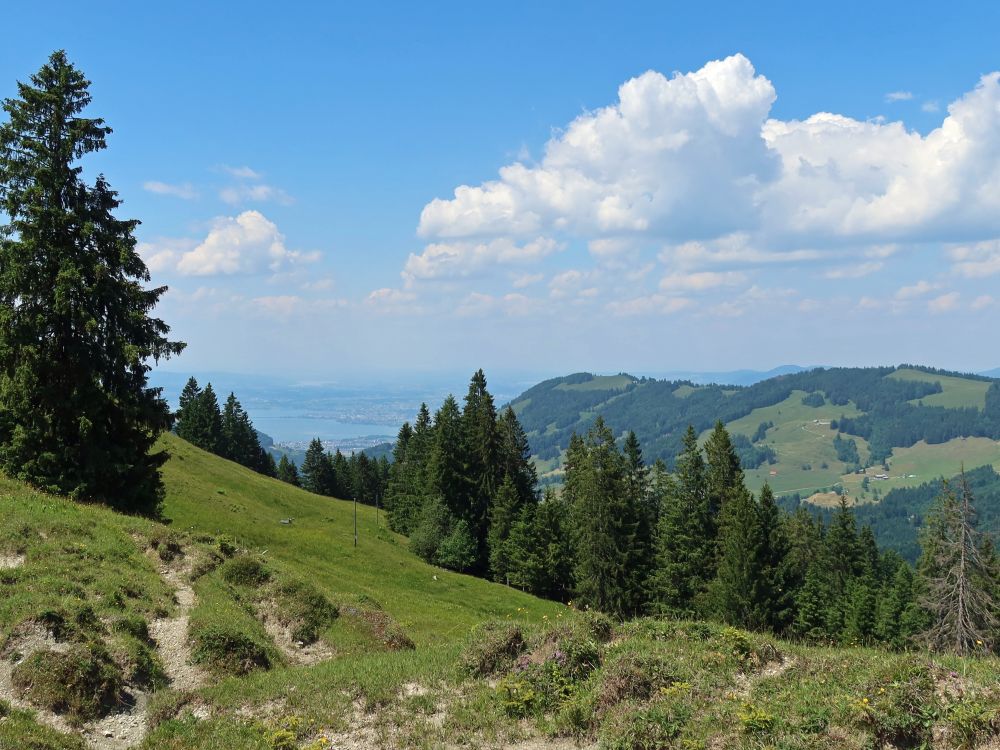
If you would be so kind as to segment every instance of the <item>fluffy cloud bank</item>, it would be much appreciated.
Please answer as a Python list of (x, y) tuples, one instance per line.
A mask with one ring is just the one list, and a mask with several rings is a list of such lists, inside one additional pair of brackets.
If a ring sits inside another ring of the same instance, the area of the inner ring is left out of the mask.
[[(422, 211), (417, 232), (431, 243), (407, 262), (403, 277), (411, 280), (457, 275), (547, 254), (527, 250), (569, 239), (584, 240), (597, 260), (615, 257), (639, 240), (675, 249), (675, 257), (690, 267), (728, 259), (747, 267), (785, 260), (796, 262), (824, 257), (832, 251), (898, 242), (980, 242), (1000, 237), (1000, 72), (983, 76), (975, 88), (951, 104), (940, 126), (923, 136), (899, 122), (865, 121), (823, 112), (800, 121), (768, 118), (777, 92), (744, 55), (739, 54), (706, 64), (701, 70), (669, 77), (651, 70), (622, 84), (615, 104), (580, 115), (549, 141), (538, 164), (516, 162), (500, 168), (497, 180), (457, 187), (452, 198), (431, 200)], [(967, 272), (991, 272), (996, 266), (994, 246), (973, 245), (952, 254)], [(832, 274), (844, 278), (874, 272), (877, 262)]]
[(249, 274), (280, 271), (298, 263), (315, 261), (319, 256), (315, 253), (304, 253), (288, 249), (284, 238), (275, 224), (258, 211), (246, 211), (234, 217), (219, 217), (214, 220), (205, 238), (199, 242), (187, 240), (170, 240), (144, 244), (139, 249), (152, 271), (173, 270), (184, 276), (203, 276)]

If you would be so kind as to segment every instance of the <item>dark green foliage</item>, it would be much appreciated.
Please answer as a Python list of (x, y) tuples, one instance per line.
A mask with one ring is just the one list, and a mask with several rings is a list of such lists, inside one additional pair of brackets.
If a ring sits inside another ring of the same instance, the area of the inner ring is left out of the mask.
[(569, 595), (572, 585), (573, 551), (569, 518), (569, 507), (565, 499), (549, 489), (540, 503), (525, 505), (512, 527), (506, 547), (509, 557), (509, 584), (540, 596), (565, 601)]
[(102, 120), (81, 116), (90, 103), (89, 83), (60, 50), (26, 83), (18, 83), (17, 96), (2, 103), (9, 120), (0, 127), (0, 212), (9, 222), (0, 227), (0, 469), (39, 487), (78, 498), (97, 499), (124, 510), (155, 513), (163, 494), (159, 469), (167, 456), (150, 452), (159, 433), (170, 426), (170, 412), (158, 389), (146, 387), (150, 364), (180, 352), (185, 345), (167, 340), (168, 326), (150, 314), (166, 287), (145, 288), (151, 277), (136, 250), (135, 221), (118, 219), (113, 213), (122, 203), (102, 175), (91, 185), (82, 180), (81, 157), (104, 149), (111, 130)]
[(774, 427), (773, 421), (767, 421), (759, 424), (752, 437), (751, 438), (751, 442), (756, 443), (762, 441), (766, 438), (767, 430)]
[(220, 675), (244, 675), (259, 669), (268, 669), (271, 665), (271, 653), (268, 645), (235, 625), (231, 626), (219, 623), (213, 623), (194, 630), (192, 634), (193, 645), (192, 658), (195, 663), (204, 664)]
[[(544, 459), (554, 457), (567, 447), (571, 433), (585, 431), (598, 412), (617, 435), (633, 429), (645, 449), (647, 460), (661, 459), (669, 463), (681, 452), (684, 429), (690, 423), (699, 434), (720, 420), (725, 424), (749, 415), (754, 409), (777, 405), (797, 390), (809, 393), (822, 392), (830, 404), (845, 405), (851, 402), (868, 415), (837, 420), (836, 429), (870, 440), (874, 453), (873, 460), (885, 459), (891, 446), (908, 447), (922, 439), (935, 444), (964, 435), (982, 435), (1000, 439), (1000, 386), (990, 386), (984, 410), (920, 406), (917, 400), (942, 390), (939, 383), (891, 378), (894, 367), (817, 369), (773, 378), (748, 387), (705, 385), (679, 396), (673, 394), (683, 382), (635, 380), (622, 389), (567, 390), (569, 386), (594, 380), (587, 372), (546, 381), (524, 392), (513, 404), (531, 441), (534, 454)], [(916, 368), (934, 374), (928, 368)]]
[(805, 396), (801, 399), (801, 403), (806, 406), (817, 408), (825, 405), (826, 401), (822, 393), (818, 392), (814, 392)]
[(643, 591), (637, 588), (629, 567), (633, 557), (632, 546), (637, 534), (639, 516), (628, 495), (626, 463), (616, 446), (610, 430), (599, 417), (585, 438), (571, 441), (566, 461), (566, 478), (563, 492), (570, 506), (573, 520), (574, 570), (575, 587), (581, 600), (598, 609), (620, 615), (638, 612), (643, 602)]
[(857, 449), (857, 445), (855, 439), (843, 439), (841, 435), (837, 434), (834, 438), (833, 445), (837, 453), (838, 460), (843, 462), (852, 466), (856, 466), (860, 465), (860, 457)]
[(217, 398), (210, 382), (203, 391), (192, 377), (185, 387), (181, 408), (177, 415), (176, 429), (179, 436), (203, 449), (216, 454), (220, 453), (222, 442), (222, 417)]
[(710, 593), (716, 615), (725, 622), (745, 628), (759, 628), (764, 626), (762, 614), (757, 608), (766, 606), (766, 602), (758, 601), (757, 585), (762, 583), (765, 541), (759, 513), (752, 495), (745, 491), (740, 493), (730, 493), (721, 515), (718, 549), (719, 561), (716, 579), (712, 584)]
[(248, 555), (242, 555), (225, 562), (220, 569), (220, 575), (227, 582), (231, 584), (241, 586), (256, 587), (270, 580), (271, 574), (262, 561), (255, 557)]
[(276, 476), (279, 480), (295, 486), (300, 486), (300, 480), (298, 470), (294, 463), (290, 461), (286, 455), (282, 455), (281, 459), (277, 466)]
[(476, 564), (478, 547), (475, 539), (465, 519), (459, 519), (451, 528), (439, 544), (435, 558), (435, 562), (443, 567), (460, 572), (468, 570)]
[(75, 645), (64, 651), (39, 650), (16, 666), (13, 671), (13, 685), (22, 695), (36, 705), (58, 713), (66, 713), (75, 721), (92, 719), (105, 715), (118, 705), (123, 698), (124, 678), (119, 668), (103, 646), (93, 643), (84, 645)]
[(772, 447), (765, 445), (754, 445), (749, 438), (741, 434), (731, 436), (733, 447), (739, 459), (741, 467), (746, 470), (755, 469), (765, 463), (772, 464), (777, 463), (777, 454)]
[(656, 563), (653, 584), (657, 609), (680, 612), (693, 612), (696, 598), (703, 593), (714, 571), (714, 549), (713, 526), (709, 505), (705, 464), (694, 429), (689, 426), (684, 439), (684, 450), (676, 461), (677, 471), (673, 480), (664, 482), (660, 490), (661, 513), (657, 532)]
[(290, 634), (293, 640), (307, 644), (315, 642), (323, 631), (332, 624), (339, 614), (338, 608), (333, 604), (317, 589), (309, 583), (295, 580), (282, 582), (274, 587), (278, 619), (290, 626)]
[(324, 449), (320, 440), (316, 437), (310, 443), (301, 467), (301, 477), (302, 487), (311, 492), (322, 495), (333, 496), (337, 488), (337, 479), (332, 458)]

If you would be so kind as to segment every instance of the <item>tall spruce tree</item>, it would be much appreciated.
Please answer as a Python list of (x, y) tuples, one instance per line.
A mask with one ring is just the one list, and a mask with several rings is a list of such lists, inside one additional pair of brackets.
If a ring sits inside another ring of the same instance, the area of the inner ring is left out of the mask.
[(513, 482), (521, 503), (534, 501), (537, 497), (537, 473), (531, 458), (531, 450), (527, 436), (512, 407), (508, 405), (501, 414), (498, 421), (500, 460), (500, 472), (503, 477), (510, 476)]
[(185, 410), (195, 402), (201, 393), (201, 389), (195, 377), (191, 376), (188, 380), (183, 388), (179, 398), (179, 407), (175, 417), (177, 424), (178, 435), (182, 437), (180, 428), (184, 421)]
[(212, 384), (208, 383), (205, 388), (200, 394), (185, 410), (185, 438), (198, 447), (215, 454), (220, 453), (222, 445), (222, 420), (220, 408)]
[(636, 531), (636, 522), (627, 498), (625, 462), (616, 445), (613, 433), (599, 416), (584, 441), (570, 442), (575, 455), (567, 455), (565, 492), (572, 509), (575, 557), (574, 579), (579, 598), (584, 602), (600, 610), (621, 616), (635, 614), (643, 605), (642, 592), (636, 589), (628, 567)]
[(753, 590), (754, 610), (751, 620), (775, 632), (782, 632), (789, 626), (794, 615), (793, 591), (787, 558), (790, 546), (780, 512), (769, 484), (765, 483), (761, 490), (757, 507), (760, 527), (759, 578), (755, 581)]
[(763, 627), (766, 615), (760, 611), (759, 588), (764, 582), (763, 560), (766, 556), (764, 549), (766, 544), (759, 511), (752, 495), (745, 488), (739, 492), (728, 492), (721, 512), (718, 543), (719, 560), (716, 577), (711, 586), (711, 594), (717, 616), (724, 621), (741, 627), (755, 629)]
[(336, 488), (336, 482), (332, 460), (330, 456), (324, 449), (322, 443), (318, 438), (314, 438), (308, 446), (305, 457), (301, 466), (301, 479), (303, 488), (316, 494), (332, 496)]
[(705, 463), (694, 428), (689, 425), (683, 440), (683, 450), (677, 459), (674, 479), (663, 483), (660, 515), (656, 540), (656, 566), (653, 579), (654, 598), (657, 609), (690, 614), (696, 609), (696, 598), (703, 594), (714, 570), (714, 527), (710, 514)]
[(635, 531), (629, 550), (629, 558), (626, 564), (630, 580), (628, 586), (638, 607), (640, 602), (644, 606), (650, 600), (655, 554), (654, 541), (657, 519), (657, 505), (651, 493), (650, 472), (643, 459), (641, 446), (634, 432), (629, 430), (623, 445), (625, 505), (629, 524), (634, 525)]
[(468, 497), (464, 515), (470, 532), (477, 541), (477, 562), (480, 569), (487, 567), (488, 546), (487, 542), (490, 505), (504, 477), (501, 459), (501, 443), (494, 400), (488, 389), (484, 372), (481, 368), (472, 376), (464, 403), (462, 415), (463, 451)]
[(159, 470), (167, 455), (151, 450), (159, 433), (170, 426), (170, 412), (158, 389), (148, 388), (149, 363), (180, 353), (185, 345), (167, 340), (168, 325), (150, 314), (167, 287), (145, 288), (150, 273), (136, 251), (135, 220), (121, 220), (113, 214), (122, 204), (102, 174), (90, 185), (82, 179), (81, 157), (104, 149), (111, 130), (102, 119), (81, 116), (91, 102), (88, 79), (58, 50), (28, 83), (18, 83), (17, 96), (2, 103), (9, 121), (0, 126), (0, 212), (9, 222), (0, 227), (0, 467), (9, 474), (44, 488), (74, 497), (99, 499), (126, 510), (155, 513), (163, 494)]

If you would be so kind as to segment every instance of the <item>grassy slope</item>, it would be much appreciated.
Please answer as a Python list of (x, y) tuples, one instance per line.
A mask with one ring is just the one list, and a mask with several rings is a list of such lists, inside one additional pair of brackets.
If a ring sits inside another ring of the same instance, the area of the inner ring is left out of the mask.
[(975, 380), (951, 376), (946, 376), (905, 368), (900, 368), (887, 377), (911, 381), (938, 382), (942, 385), (942, 393), (933, 394), (921, 400), (924, 405), (950, 408), (971, 407), (983, 409), (985, 405), (985, 395), (991, 383), (985, 381)]
[[(860, 747), (868, 736), (858, 700), (928, 660), (925, 655), (893, 656), (876, 651), (819, 649), (775, 643), (788, 663), (788, 673), (764, 679), (733, 656), (744, 637), (710, 625), (635, 624), (599, 650), (602, 668), (570, 689), (573, 700), (526, 724), (508, 714), (510, 704), (488, 680), (463, 681), (455, 664), (466, 643), (478, 646), (483, 640), (469, 629), (483, 619), (498, 618), (534, 632), (576, 619), (566, 608), (482, 581), (433, 569), (410, 556), (402, 539), (376, 529), (373, 509), (359, 507), (360, 545), (353, 549), (353, 509), (349, 503), (320, 498), (254, 474), (167, 436), (162, 443), (173, 455), (166, 468), (166, 514), (191, 550), (208, 542), (207, 535), (226, 535), (261, 553), (273, 571), (306, 579), (342, 604), (365, 594), (378, 600), (418, 644), (414, 651), (388, 652), (353, 636), (343, 616), (323, 636), (338, 651), (334, 659), (311, 667), (279, 667), (203, 688), (194, 700), (214, 713), (201, 721), (178, 707), (191, 698), (164, 690), (154, 696), (154, 712), (169, 718), (156, 726), (142, 748), (179, 750), (244, 748), (274, 750), (277, 726), (290, 726), (302, 741), (315, 742), (322, 732), (355, 731), (361, 724), (383, 733), (395, 721), (394, 742), (424, 749), (457, 742), (479, 747), (525, 731), (560, 732), (596, 730), (607, 747), (622, 747), (634, 731), (649, 731), (649, 720), (665, 721), (698, 748), (746, 740), (748, 705), (784, 747)], [(0, 477), (0, 554), (24, 554), (24, 566), (0, 572), (0, 629), (7, 634), (17, 622), (51, 608), (77, 612), (89, 604), (101, 619), (114, 619), (122, 610), (148, 618), (171, 609), (169, 590), (157, 573), (158, 564), (143, 552), (151, 539), (163, 539), (166, 527), (35, 492)], [(0, 748), (83, 748), (78, 740), (38, 726), (23, 712), (12, 712), (0, 725)], [(650, 695), (627, 684), (619, 691), (617, 662), (631, 652), (663, 663), (663, 689)], [(981, 696), (989, 684), (996, 691), (996, 661), (937, 662), (965, 675)], [(248, 612), (233, 607), (214, 572), (194, 584), (204, 607), (227, 604), (232, 619), (246, 618)], [(611, 686), (622, 701), (609, 714), (592, 714)], [(265, 726), (237, 715), (238, 708), (268, 718)], [(403, 686), (418, 682), (430, 693), (406, 696)], [(352, 701), (359, 698), (377, 714), (359, 714)], [(283, 516), (296, 518), (290, 527), (278, 523)], [(356, 747), (379, 745), (370, 736)]]
[[(764, 464), (758, 468), (746, 472), (747, 485), (756, 493), (766, 480), (777, 493), (799, 492), (804, 495), (835, 484), (840, 480), (843, 469), (832, 443), (836, 433), (829, 428), (829, 420), (860, 414), (854, 405), (836, 406), (828, 402), (819, 408), (802, 405), (802, 398), (807, 394), (803, 391), (794, 391), (786, 400), (769, 407), (756, 409), (747, 416), (729, 423), (727, 427), (731, 433), (752, 436), (762, 422), (774, 422), (774, 427), (768, 429), (764, 443), (774, 448), (778, 456), (778, 462), (773, 465)], [(854, 437), (863, 460), (868, 454), (866, 441)], [(702, 436), (703, 441), (711, 431), (707, 431)], [(804, 470), (804, 464), (812, 467)], [(827, 468), (821, 467), (825, 461)]]
[[(490, 617), (501, 617), (523, 608), (536, 617), (553, 613), (557, 606), (474, 577), (447, 572), (424, 563), (408, 552), (404, 538), (386, 531), (384, 513), (380, 514), (381, 527), (376, 526), (376, 509), (358, 505), (358, 548), (353, 547), (353, 503), (320, 497), (254, 473), (198, 449), (170, 434), (160, 440), (173, 456), (163, 470), (167, 491), (164, 514), (172, 520), (172, 528), (233, 536), (240, 545), (266, 551), (266, 557), (283, 565), (292, 574), (306, 578), (335, 599), (350, 595), (366, 595), (378, 601), (401, 624), (418, 646), (428, 645)], [(295, 518), (291, 525), (281, 525), (282, 518)]]

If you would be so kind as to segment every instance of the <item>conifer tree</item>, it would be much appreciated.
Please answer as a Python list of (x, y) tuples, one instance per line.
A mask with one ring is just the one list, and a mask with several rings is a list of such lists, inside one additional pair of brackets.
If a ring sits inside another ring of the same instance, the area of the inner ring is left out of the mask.
[(482, 568), (486, 561), (489, 511), (491, 503), (503, 479), (501, 459), (501, 444), (494, 401), (488, 390), (485, 375), (481, 368), (471, 378), (462, 413), (462, 457), (465, 463), (466, 490), (468, 495), (463, 516), (467, 521), (469, 531), (477, 541), (477, 561)]
[(809, 565), (804, 580), (803, 586), (799, 589), (796, 599), (796, 616), (793, 626), (794, 632), (803, 637), (813, 640), (819, 640), (825, 637), (828, 632), (826, 621), (829, 591), (828, 586), (828, 580), (821, 570), (821, 563), (817, 560)]
[(769, 484), (765, 483), (761, 490), (757, 507), (760, 529), (759, 575), (753, 587), (754, 613), (751, 620), (775, 632), (783, 632), (789, 625), (794, 615), (794, 603), (787, 558), (790, 546), (780, 512)]
[(465, 473), (465, 463), (463, 454), (465, 445), (461, 413), (454, 398), (449, 395), (435, 415), (432, 446), (430, 456), (428, 475), (428, 488), (432, 493), (441, 498), (452, 517), (469, 519), (470, 511), (468, 500), (468, 479)]
[(533, 502), (537, 497), (537, 473), (531, 458), (531, 449), (526, 435), (512, 407), (508, 405), (501, 414), (498, 421), (500, 464), (500, 473), (502, 477), (510, 476), (513, 482), (521, 503)]
[(355, 499), (354, 490), (351, 479), (351, 470), (348, 460), (338, 448), (333, 455), (327, 454), (327, 463), (330, 468), (329, 479), (329, 490), (327, 494), (336, 497), (347, 499)]
[(511, 477), (507, 475), (491, 505), (487, 539), (489, 554), (489, 566), (492, 579), (499, 582), (508, 582), (511, 564), (509, 539), (513, 525), (519, 518), (521, 505), (515, 483)]
[(139, 221), (118, 219), (114, 214), (121, 202), (102, 174), (90, 185), (82, 179), (81, 157), (104, 149), (111, 130), (102, 119), (81, 116), (91, 102), (88, 79), (58, 50), (28, 83), (18, 83), (17, 96), (2, 103), (9, 120), (0, 126), (0, 215), (8, 222), (0, 226), (0, 468), (8, 474), (49, 490), (79, 498), (98, 499), (126, 510), (155, 513), (163, 495), (159, 469), (168, 456), (151, 450), (159, 433), (171, 426), (170, 410), (157, 389), (148, 387), (149, 364), (181, 352), (185, 345), (167, 340), (168, 326), (150, 314), (167, 287), (145, 288), (151, 276), (136, 250), (134, 231)]
[(921, 637), (932, 648), (963, 654), (992, 651), (998, 627), (996, 592), (996, 572), (984, 558), (982, 536), (975, 525), (975, 511), (972, 494), (963, 471), (960, 480), (959, 495), (946, 483), (927, 518), (924, 532), (921, 537), (922, 554), (918, 566), (923, 586), (921, 603), (928, 613), (931, 625)]
[(656, 566), (653, 581), (657, 609), (691, 614), (695, 606), (695, 600), (705, 589), (714, 568), (714, 550), (713, 525), (710, 517), (705, 464), (694, 428), (689, 425), (683, 441), (683, 451), (677, 458), (675, 480), (663, 482), (660, 517), (657, 529), (656, 546)]
[(176, 416), (178, 426), (177, 431), (179, 436), (184, 437), (181, 433), (180, 427), (183, 422), (186, 409), (192, 404), (196, 402), (201, 393), (201, 389), (195, 377), (191, 376), (188, 380), (183, 388), (179, 398), (179, 407)]
[(401, 428), (394, 451), (394, 460), (391, 470), (385, 502), (389, 517), (389, 527), (400, 533), (409, 534), (416, 528), (428, 493), (427, 481), (432, 435), (430, 414), (426, 404), (422, 404), (413, 428), (406, 424)]
[(763, 581), (763, 565), (765, 541), (759, 512), (752, 495), (745, 488), (740, 492), (727, 491), (720, 519), (718, 545), (719, 560), (716, 577), (711, 586), (711, 594), (717, 616), (725, 622), (745, 628), (756, 629), (765, 625), (758, 601), (758, 584)]
[(629, 510), (625, 482), (625, 463), (617, 448), (610, 429), (599, 416), (584, 441), (573, 446), (579, 455), (567, 458), (565, 492), (572, 508), (575, 557), (574, 579), (579, 598), (597, 609), (618, 615), (635, 614), (642, 605), (641, 592), (635, 590), (628, 566), (636, 530), (635, 520)]
[(550, 488), (539, 503), (528, 503), (522, 506), (520, 515), (512, 526), (507, 546), (510, 563), (510, 584), (540, 596), (565, 601), (570, 591), (573, 566), (573, 553), (569, 527), (567, 502)]
[(648, 602), (651, 592), (655, 553), (654, 537), (657, 520), (655, 503), (651, 493), (649, 470), (643, 459), (642, 450), (637, 437), (633, 431), (629, 431), (623, 444), (625, 507), (627, 523), (635, 529), (626, 564), (630, 580), (628, 586), (636, 606)]
[(745, 487), (743, 471), (737, 454), (723, 423), (718, 421), (704, 446), (706, 457), (706, 481), (710, 515), (717, 520), (730, 496), (742, 493)]
[(288, 459), (287, 455), (283, 454), (278, 464), (276, 474), (278, 479), (289, 484), (296, 486), (300, 486), (300, 481), (298, 471), (296, 465)]
[(333, 465), (330, 456), (324, 449), (321, 441), (315, 437), (310, 443), (301, 467), (301, 482), (303, 488), (316, 494), (332, 496), (335, 488), (335, 481)]
[(184, 418), (182, 422), (184, 438), (198, 447), (212, 453), (219, 453), (222, 442), (222, 420), (219, 405), (212, 384), (208, 383), (205, 388), (185, 409)]
[(910, 627), (913, 620), (912, 610), (914, 606), (913, 573), (909, 565), (904, 563), (896, 568), (891, 584), (886, 590), (879, 603), (875, 631), (878, 638), (892, 647), (898, 649), (904, 648), (910, 639), (919, 628)]

